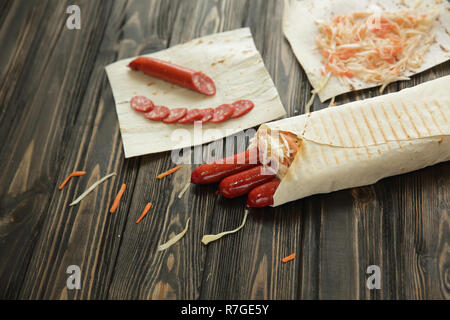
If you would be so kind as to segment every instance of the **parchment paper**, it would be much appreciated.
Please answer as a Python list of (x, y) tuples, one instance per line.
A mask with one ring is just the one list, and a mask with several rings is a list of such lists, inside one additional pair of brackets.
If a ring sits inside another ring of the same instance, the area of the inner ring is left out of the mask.
[[(216, 85), (217, 92), (214, 97), (209, 97), (146, 75), (141, 72), (132, 71), (127, 66), (134, 58), (124, 59), (107, 66), (106, 70), (114, 96), (126, 158), (176, 149), (209, 142), (284, 116), (285, 112), (273, 82), (265, 67), (262, 59), (255, 46), (249, 28), (244, 28), (232, 31), (205, 36), (146, 56), (158, 58), (205, 73), (213, 79)], [(230, 103), (242, 99), (252, 100), (255, 105), (254, 109), (244, 116), (218, 124), (206, 123), (202, 129), (204, 134), (197, 136), (194, 142), (194, 126), (190, 125), (165, 124), (161, 122), (152, 122), (130, 107), (129, 102), (134, 95), (145, 95), (157, 105), (162, 105), (172, 108), (180, 107), (193, 108), (217, 107), (221, 104)], [(207, 134), (209, 129), (219, 129), (213, 133)]]
[[(348, 14), (359, 11), (377, 12), (382, 11), (395, 11), (403, 9), (412, 9), (417, 1), (396, 0), (295, 0), (285, 0), (285, 4), (283, 20), (283, 31), (291, 46), (295, 55), (302, 66), (313, 88), (317, 90), (322, 79), (321, 70), (322, 66), (321, 55), (316, 46), (316, 38), (318, 34), (316, 20), (328, 21), (337, 14)], [(407, 72), (404, 76), (410, 76), (426, 70), (446, 61), (450, 58), (450, 6), (447, 1), (433, 0), (423, 0), (417, 10), (424, 11), (429, 11), (436, 6), (440, 9), (440, 13), (434, 29), (435, 41), (424, 56), (424, 63), (418, 68)], [(356, 90), (379, 86), (379, 84), (364, 82), (355, 78), (351, 79), (349, 84), (345, 81), (340, 81), (336, 76), (331, 76), (326, 86), (318, 94), (322, 102), (334, 96)]]

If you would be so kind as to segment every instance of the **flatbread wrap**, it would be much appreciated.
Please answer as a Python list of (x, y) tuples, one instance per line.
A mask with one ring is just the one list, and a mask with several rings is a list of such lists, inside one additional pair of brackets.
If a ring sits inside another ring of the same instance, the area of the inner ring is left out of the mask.
[(224, 196), (230, 198), (248, 194), (247, 204), (252, 207), (276, 206), (315, 194), (327, 193), (348, 188), (372, 184), (383, 178), (416, 170), (441, 162), (450, 160), (450, 76), (446, 76), (398, 92), (353, 102), (337, 107), (331, 107), (315, 112), (264, 124), (260, 126), (246, 153), (195, 168), (190, 179), (194, 183), (208, 183), (219, 182), (219, 192)]
[(383, 178), (416, 170), (441, 162), (450, 160), (450, 76), (445, 76), (398, 92), (350, 103), (337, 107), (332, 107), (315, 112), (262, 125), (259, 130), (288, 131), (298, 136), (301, 141), (299, 150), (284, 176), (280, 177), (281, 182), (274, 195), (274, 206), (315, 194), (326, 193), (348, 188), (372, 184)]

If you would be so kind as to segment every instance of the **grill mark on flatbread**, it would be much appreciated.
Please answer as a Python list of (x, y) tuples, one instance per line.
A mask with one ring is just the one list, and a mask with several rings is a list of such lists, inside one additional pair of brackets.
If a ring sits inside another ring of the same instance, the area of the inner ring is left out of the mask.
[[(334, 129), (336, 132), (339, 139), (340, 144), (343, 145), (344, 145), (343, 139), (341, 135), (339, 130), (338, 129), (334, 119), (335, 118), (330, 115), (329, 115), (331, 122), (333, 125)], [(344, 149), (344, 153), (346, 160), (350, 160), (349, 159), (348, 155), (347, 150)]]
[(383, 142), (386, 143), (388, 150), (391, 150), (389, 143), (387, 143), (388, 141), (381, 124), (378, 118), (378, 117), (375, 112), (372, 105), (370, 104), (369, 103), (369, 108), (373, 116), (377, 123), (377, 125), (382, 135), (384, 140)]
[[(343, 122), (346, 129), (348, 135), (352, 144), (352, 148), (356, 147), (350, 131), (348, 126), (344, 118), (341, 114), (342, 113), (336, 113), (340, 115), (341, 119)], [(360, 158), (359, 151), (355, 150), (356, 156), (359, 161)]]
[[(370, 125), (370, 124), (365, 115), (363, 109), (360, 109), (360, 111), (362, 115), (368, 129), (372, 139), (374, 145), (378, 145), (377, 140), (376, 142), (375, 136)], [(380, 149), (377, 149), (377, 151), (380, 155), (381, 153)]]
[(390, 121), (386, 111), (383, 104), (380, 104), (380, 107), (382, 110), (386, 120), (389, 125), (390, 128), (394, 136), (396, 141), (398, 142), (399, 148), (402, 148), (402, 146), (400, 142), (398, 141), (400, 140), (395, 130)]
[(330, 137), (329, 134), (328, 130), (324, 122), (323, 121), (322, 117), (318, 116), (317, 117), (319, 118), (319, 122), (320, 121), (326, 135), (327, 140), (330, 141), (330, 145), (332, 145), (332, 142)]
[(370, 134), (374, 144), (377, 144), (377, 142), (375, 138), (374, 134), (368, 120), (367, 119), (362, 109), (361, 110), (360, 109), (361, 113), (361, 114), (365, 122)]
[[(438, 109), (446, 124), (447, 123), (448, 123), (447, 119), (445, 115), (442, 111), (442, 107), (441, 106), (437, 100), (433, 100), (434, 102), (438, 107)], [(448, 102), (447, 103), (448, 105)]]
[[(322, 156), (323, 159), (326, 165), (328, 165), (328, 161), (324, 152), (322, 148), (320, 148)], [(310, 126), (312, 127), (312, 131), (313, 130), (315, 135), (318, 136), (320, 136), (317, 133), (316, 129), (314, 125)]]
[[(404, 126), (400, 116), (397, 112), (397, 111), (394, 105), (391, 102), (391, 107), (394, 113), (397, 118), (402, 129), (407, 139), (409, 139), (411, 138), (407, 132), (407, 131)], [(399, 140), (396, 134), (394, 133), (394, 136), (395, 134), (397, 140)], [(393, 132), (396, 132), (394, 130), (393, 128)]]
[(427, 131), (429, 136), (433, 135), (432, 134), (431, 130), (430, 129), (427, 125), (425, 120), (420, 111), (417, 107), (415, 103), (412, 102), (412, 106), (413, 106), (415, 110), (422, 122)]
[(413, 128), (417, 135), (417, 137), (421, 137), (421, 135), (414, 122), (413, 119), (407, 110), (407, 109), (403, 101), (401, 101), (401, 105), (405, 113), (409, 119), (411, 123)]
[[(327, 127), (324, 122), (321, 116), (318, 116), (319, 120), (320, 120), (321, 124), (324, 129), (327, 138), (330, 142), (328, 143), (331, 145), (333, 145), (332, 141), (329, 135), (329, 133)], [(334, 155), (334, 159), (335, 157), (336, 164), (339, 164), (339, 161), (335, 153)]]
[(423, 104), (424, 102), (425, 110), (427, 111), (431, 118), (434, 124), (438, 130), (441, 135), (443, 134), (443, 132), (433, 115), (433, 114), (430, 110), (429, 106), (424, 100)]
[(364, 142), (364, 137), (361, 132), (360, 128), (357, 123), (356, 118), (355, 120), (354, 114), (351, 108), (349, 108), (349, 112), (356, 127), (359, 135), (360, 135), (362, 143), (363, 144), (365, 149), (369, 159), (370, 158), (371, 158), (368, 148), (365, 141)]

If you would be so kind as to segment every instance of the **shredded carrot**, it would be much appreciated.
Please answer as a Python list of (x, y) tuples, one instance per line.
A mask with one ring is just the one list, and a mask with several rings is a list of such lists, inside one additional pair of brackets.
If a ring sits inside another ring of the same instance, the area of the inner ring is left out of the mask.
[(169, 170), (158, 175), (157, 178), (160, 179), (164, 178), (164, 177), (174, 173), (175, 172), (180, 169), (181, 169), (182, 165), (179, 165)]
[(110, 213), (114, 213), (117, 209), (121, 199), (124, 193), (126, 188), (126, 184), (122, 184), (121, 188), (118, 193), (114, 201), (110, 210)]
[(140, 223), (141, 220), (146, 216), (150, 209), (152, 205), (152, 204), (150, 201), (145, 207), (141, 215), (137, 221), (136, 220), (136, 224)]
[(78, 176), (82, 176), (86, 174), (86, 172), (84, 171), (76, 171), (72, 173), (62, 182), (63, 183), (59, 186), (59, 190), (62, 190), (63, 188), (72, 177)]
[(286, 263), (294, 259), (295, 259), (296, 255), (295, 253), (292, 254), (282, 259), (282, 262), (285, 263)]

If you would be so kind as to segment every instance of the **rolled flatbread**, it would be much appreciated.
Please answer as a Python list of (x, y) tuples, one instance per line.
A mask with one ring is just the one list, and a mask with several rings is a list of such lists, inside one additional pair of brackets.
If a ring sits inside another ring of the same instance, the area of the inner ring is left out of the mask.
[(448, 1), (436, 0), (422, 0), (416, 1), (394, 0), (304, 0), (285, 0), (283, 20), (283, 31), (292, 48), (293, 52), (302, 66), (312, 86), (322, 102), (328, 99), (347, 92), (378, 86), (383, 84), (363, 81), (355, 77), (342, 79), (332, 75), (327, 81), (322, 73), (324, 67), (321, 53), (318, 48), (316, 41), (319, 34), (316, 21), (329, 21), (336, 15), (346, 15), (358, 12), (393, 12), (403, 10), (415, 10), (419, 12), (437, 12), (437, 16), (429, 35), (434, 37), (423, 56), (423, 62), (416, 68), (408, 69), (400, 75), (405, 79), (446, 61), (450, 58), (450, 6)]
[(274, 206), (315, 194), (326, 193), (348, 188), (372, 184), (383, 178), (416, 170), (441, 162), (450, 160), (450, 76), (446, 76), (401, 91), (369, 99), (357, 101), (336, 107), (331, 107), (312, 113), (264, 124), (258, 129), (267, 132), (287, 131), (299, 137), (301, 144), (292, 163), (283, 176), (280, 176), (281, 182), (274, 196)]

